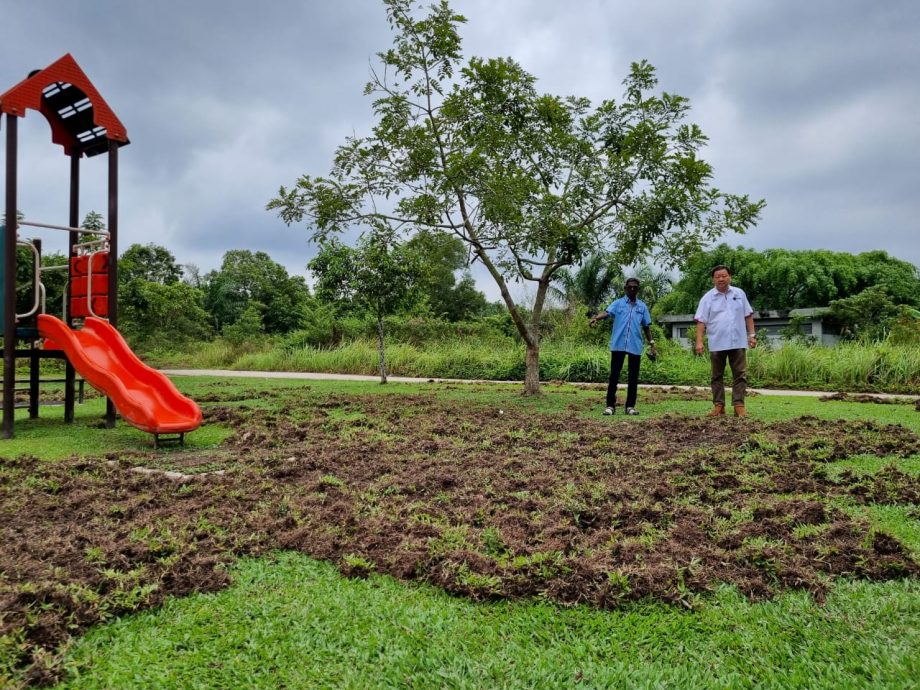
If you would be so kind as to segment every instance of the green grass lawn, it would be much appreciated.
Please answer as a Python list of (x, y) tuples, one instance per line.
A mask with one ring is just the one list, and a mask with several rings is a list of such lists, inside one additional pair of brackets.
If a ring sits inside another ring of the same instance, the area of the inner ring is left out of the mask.
[[(845, 578), (835, 581), (821, 604), (803, 591), (783, 592), (771, 600), (752, 602), (732, 587), (722, 586), (707, 594), (694, 593), (681, 606), (652, 600), (628, 601), (611, 610), (561, 605), (540, 598), (475, 602), (432, 587), (372, 573), (365, 578), (345, 578), (332, 564), (285, 550), (231, 565), (232, 586), (220, 591), (168, 599), (158, 608), (116, 618), (73, 640), (51, 666), (66, 672), (61, 688), (289, 688), (446, 687), (457, 688), (618, 687), (913, 688), (920, 677), (920, 580), (904, 579), (876, 583)], [(586, 420), (601, 420), (603, 390), (549, 384), (541, 398), (521, 398), (518, 385), (464, 384), (388, 384), (329, 381), (185, 378), (175, 380), (183, 391), (200, 401), (205, 412), (217, 404), (272, 411), (272, 400), (261, 393), (285, 389), (311, 399), (340, 395), (399, 396), (435, 392), (438, 400), (485, 405), (534, 417), (573, 411)], [(98, 399), (78, 407), (76, 425), (64, 426), (59, 408), (42, 409), (42, 420), (17, 419), (16, 437), (0, 447), (3, 459), (29, 454), (50, 462), (75, 455), (100, 456), (113, 452), (150, 451), (150, 437), (120, 422), (115, 430), (98, 428), (105, 405)], [(866, 420), (903, 427), (920, 435), (920, 415), (913, 406), (818, 401), (814, 398), (753, 396), (748, 409), (755, 421), (778, 422), (808, 415), (824, 420)], [(861, 505), (839, 498), (839, 507), (900, 539), (916, 560), (920, 560), (920, 505)], [(671, 413), (699, 417), (710, 408), (705, 396), (660, 395), (640, 392), (641, 417), (604, 419), (607, 424), (639, 424)], [(827, 464), (827, 472), (872, 476), (892, 463), (911, 477), (920, 476), (920, 455), (896, 459), (859, 454)], [(214, 422), (187, 436), (188, 451), (216, 452), (234, 430)], [(0, 687), (4, 681), (3, 655), (18, 644), (14, 636), (0, 640)], [(156, 454), (163, 467), (182, 452), (166, 448)], [(12, 684), (22, 678), (8, 673), (4, 678)]]
[(699, 602), (693, 611), (652, 602), (635, 604), (609, 612), (582, 607), (562, 608), (539, 601), (476, 604), (428, 587), (402, 584), (375, 574), (365, 580), (345, 579), (330, 565), (287, 552), (275, 557), (243, 561), (234, 571), (235, 586), (222, 592), (173, 600), (157, 611), (135, 615), (94, 631), (73, 647), (66, 663), (75, 674), (62, 688), (320, 688), (435, 687), (470, 688), (614, 687), (665, 688), (915, 687), (920, 673), (920, 583), (904, 582), (876, 585), (858, 582), (839, 585), (822, 606), (803, 594), (785, 595), (772, 602), (753, 604), (729, 588)]

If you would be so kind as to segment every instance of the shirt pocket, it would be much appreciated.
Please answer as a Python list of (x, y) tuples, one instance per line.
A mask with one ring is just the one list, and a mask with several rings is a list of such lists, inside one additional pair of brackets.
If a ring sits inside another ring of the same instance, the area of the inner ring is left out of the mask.
[(717, 296), (710, 301), (709, 307), (710, 315), (713, 316), (720, 315), (728, 311), (730, 307), (727, 300), (723, 297)]
[(744, 300), (740, 297), (735, 296), (729, 300), (732, 313), (733, 316), (739, 315), (743, 317), (745, 309), (744, 306)]

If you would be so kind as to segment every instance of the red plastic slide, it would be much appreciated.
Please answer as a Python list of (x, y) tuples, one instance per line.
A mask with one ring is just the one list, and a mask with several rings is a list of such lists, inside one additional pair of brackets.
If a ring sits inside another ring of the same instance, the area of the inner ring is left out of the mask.
[(65, 352), (78, 373), (95, 388), (109, 397), (124, 420), (143, 431), (156, 434), (168, 434), (189, 432), (199, 427), (203, 419), (201, 410), (195, 402), (181, 394), (166, 376), (143, 363), (130, 349), (121, 334), (105, 320), (89, 317), (85, 319), (83, 328), (79, 330), (70, 329), (61, 319), (41, 313), (38, 317), (38, 327), (41, 337), (53, 340), (55, 345)]

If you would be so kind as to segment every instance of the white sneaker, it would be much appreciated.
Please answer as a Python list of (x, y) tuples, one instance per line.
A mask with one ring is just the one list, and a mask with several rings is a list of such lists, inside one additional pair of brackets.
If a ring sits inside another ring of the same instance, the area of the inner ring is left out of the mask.
[(625, 414), (630, 416), (634, 416), (639, 415), (639, 412), (633, 407), (627, 407), (625, 410)]
[(606, 407), (603, 413), (604, 416), (610, 416), (614, 414), (614, 408), (612, 407)]

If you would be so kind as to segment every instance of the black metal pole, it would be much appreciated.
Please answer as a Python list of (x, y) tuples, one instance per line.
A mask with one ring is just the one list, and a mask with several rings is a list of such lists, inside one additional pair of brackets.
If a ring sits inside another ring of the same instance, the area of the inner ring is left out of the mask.
[(30, 344), (29, 353), (29, 415), (30, 419), (35, 419), (39, 417), (40, 390), (40, 360), (39, 351), (36, 341), (32, 340)]
[(4, 362), (2, 438), (13, 438), (13, 432), (15, 413), (15, 358), (16, 336), (16, 237), (17, 215), (17, 140), (18, 118), (11, 114), (7, 114), (5, 211), (4, 254), (3, 296), (4, 302)]
[[(108, 317), (111, 325), (117, 328), (118, 320), (118, 302), (117, 298), (118, 276), (117, 268), (118, 236), (118, 154), (119, 146), (116, 141), (108, 140), (108, 217), (109, 243), (109, 266)], [(107, 401), (106, 418), (106, 426), (112, 429), (115, 425), (115, 407), (110, 397)]]
[[(69, 227), (79, 227), (80, 161), (81, 155), (79, 151), (75, 151), (71, 153), (70, 178), (70, 190)], [(75, 370), (69, 358), (65, 358), (65, 398), (64, 421), (69, 424), (74, 422), (75, 410)], [(79, 233), (72, 231), (68, 233), (68, 288), (64, 292), (69, 298), (71, 282), (70, 280), (72, 260), (74, 256), (74, 245), (79, 241)], [(68, 304), (62, 307), (67, 314), (66, 322), (69, 327), (73, 327), (73, 319)]]

